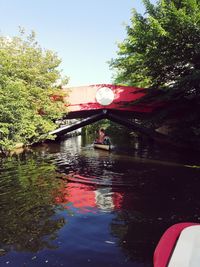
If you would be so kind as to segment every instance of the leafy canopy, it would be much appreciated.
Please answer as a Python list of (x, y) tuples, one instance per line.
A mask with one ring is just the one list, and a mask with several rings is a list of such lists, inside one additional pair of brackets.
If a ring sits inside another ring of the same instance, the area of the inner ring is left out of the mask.
[(199, 110), (200, 102), (200, 0), (159, 0), (155, 6), (148, 0), (143, 0), (146, 12), (143, 16), (133, 9), (130, 26), (127, 26), (127, 35), (125, 40), (119, 44), (118, 56), (110, 62), (111, 67), (115, 70), (115, 82), (130, 85), (150, 88), (145, 101), (164, 101), (169, 103), (166, 108), (157, 113), (154, 120), (157, 124), (162, 123), (167, 119), (178, 116), (178, 114), (182, 114), (176, 122), (176, 131), (172, 133), (186, 140), (190, 139), (192, 135), (196, 136), (200, 135), (200, 114), (194, 110)]
[(9, 37), (0, 36), (0, 111), (0, 150), (2, 151), (13, 148), (16, 143), (31, 144), (43, 140), (48, 132), (55, 128), (54, 120), (62, 116), (64, 109), (63, 101), (51, 101), (51, 96), (55, 94), (62, 94), (57, 82), (67, 82), (67, 79), (62, 79), (61, 74), (58, 68), (61, 61), (55, 53), (49, 50), (43, 50), (36, 41), (34, 32), (27, 36), (22, 30), (19, 35), (11, 38)]

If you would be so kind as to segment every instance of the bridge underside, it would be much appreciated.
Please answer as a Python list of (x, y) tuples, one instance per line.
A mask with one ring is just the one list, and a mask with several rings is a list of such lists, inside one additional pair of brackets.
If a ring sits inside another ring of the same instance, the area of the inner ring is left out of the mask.
[(56, 135), (58, 139), (60, 137), (70, 132), (78, 129), (95, 122), (103, 119), (107, 119), (127, 127), (132, 130), (138, 132), (139, 132), (150, 137), (159, 139), (160, 138), (164, 138), (165, 136), (153, 130), (140, 125), (139, 123), (133, 122), (121, 116), (120, 116), (113, 112), (105, 109), (106, 110), (101, 110), (97, 113), (87, 118), (77, 122), (75, 124), (62, 127), (51, 132), (49, 134)]
[[(115, 109), (106, 109), (107, 113), (111, 114), (111, 113), (123, 118), (131, 119), (136, 118), (141, 119), (148, 118), (152, 116), (153, 116), (153, 112), (149, 113), (143, 113), (132, 111), (123, 111)], [(85, 110), (70, 112), (63, 117), (63, 119), (81, 119), (86, 118), (103, 113), (105, 109), (101, 108), (103, 109), (93, 110)]]

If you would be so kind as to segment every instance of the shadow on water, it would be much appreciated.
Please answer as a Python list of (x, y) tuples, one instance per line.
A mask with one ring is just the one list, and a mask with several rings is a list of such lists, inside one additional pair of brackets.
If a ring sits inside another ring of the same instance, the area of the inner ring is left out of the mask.
[(163, 231), (174, 223), (186, 221), (200, 222), (200, 199), (199, 195), (200, 177), (200, 171), (197, 159), (188, 158), (175, 151), (160, 150), (156, 144), (126, 143), (126, 150), (124, 143), (119, 147), (114, 143), (115, 149), (111, 152), (96, 150), (91, 146), (91, 140), (84, 140), (81, 136), (68, 139), (60, 143), (45, 144), (26, 153), (6, 159), (1, 159), (0, 190), (0, 230), (0, 266), (51, 266), (115, 266), (152, 267), (153, 251)]

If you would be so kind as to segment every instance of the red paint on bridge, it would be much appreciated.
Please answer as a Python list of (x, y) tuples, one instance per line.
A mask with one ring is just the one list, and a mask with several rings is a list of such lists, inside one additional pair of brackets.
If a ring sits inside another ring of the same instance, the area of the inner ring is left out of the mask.
[[(151, 103), (145, 104), (130, 105), (130, 103), (137, 100), (141, 98), (146, 94), (143, 88), (116, 85), (104, 84), (100, 84), (96, 85), (84, 86), (79, 87), (63, 88), (67, 93), (66, 101), (70, 104), (65, 104), (68, 108), (68, 112), (75, 112), (86, 111), (105, 110), (103, 109), (110, 110), (116, 110), (129, 112), (144, 113), (149, 113), (156, 109), (157, 105)], [(112, 90), (114, 94), (114, 99), (112, 103), (108, 105), (104, 106), (98, 103), (96, 99), (96, 94), (98, 90), (103, 87), (108, 88)]]

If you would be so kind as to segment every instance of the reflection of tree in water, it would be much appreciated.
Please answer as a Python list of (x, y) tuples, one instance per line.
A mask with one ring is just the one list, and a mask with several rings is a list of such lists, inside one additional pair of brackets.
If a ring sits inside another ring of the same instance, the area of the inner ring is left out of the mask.
[(0, 214), (0, 246), (7, 250), (12, 249), (20, 251), (26, 251), (35, 252), (46, 247), (53, 248), (52, 242), (56, 237), (57, 232), (65, 223), (63, 218), (55, 218), (55, 211), (54, 198), (61, 182), (55, 179), (56, 173), (53, 165), (37, 159), (33, 154), (31, 158), (23, 158), (23, 162), (18, 158), (11, 158), (7, 160), (4, 160), (0, 182), (0, 201), (1, 205)]
[(135, 178), (132, 188), (125, 189), (120, 193), (123, 195), (123, 199), (121, 203), (121, 210), (116, 212), (116, 216), (111, 223), (111, 232), (118, 240), (119, 245), (130, 260), (150, 264), (146, 266), (152, 266), (153, 252), (161, 236), (167, 228), (174, 224), (181, 222), (199, 222), (200, 216), (200, 205), (199, 188), (200, 184), (199, 177), (199, 170), (191, 168), (165, 167), (160, 166), (161, 170), (160, 172), (153, 170), (141, 178)]
[[(152, 224), (148, 221), (144, 219), (143, 215), (137, 212), (130, 212), (120, 211), (118, 215), (113, 221), (111, 225), (111, 231), (113, 235), (119, 239), (118, 243), (129, 260), (144, 263), (152, 263), (153, 253), (158, 235), (158, 229)], [(150, 265), (144, 265), (147, 266), (152, 266)]]

